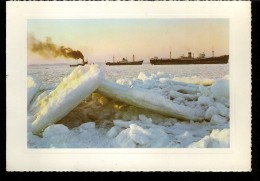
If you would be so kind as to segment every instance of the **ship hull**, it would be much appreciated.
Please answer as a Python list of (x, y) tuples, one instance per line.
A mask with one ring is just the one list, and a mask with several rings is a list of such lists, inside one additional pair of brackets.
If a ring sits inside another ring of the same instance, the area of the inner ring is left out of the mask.
[(87, 64), (88, 64), (88, 62), (85, 62), (81, 64), (75, 64), (69, 66), (71, 67), (83, 66)]
[(142, 65), (143, 61), (136, 61), (134, 62), (108, 62), (105, 64), (111, 66), (116, 65)]
[(188, 59), (150, 59), (150, 63), (154, 65), (171, 65), (188, 64), (226, 64), (228, 63), (229, 55), (226, 55), (218, 57), (203, 58), (203, 59), (198, 58), (192, 59), (194, 58)]

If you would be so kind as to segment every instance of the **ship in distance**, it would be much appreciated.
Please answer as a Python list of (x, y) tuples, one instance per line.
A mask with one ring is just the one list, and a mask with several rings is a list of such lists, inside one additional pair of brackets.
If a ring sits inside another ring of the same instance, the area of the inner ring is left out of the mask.
[(194, 58), (194, 54), (193, 53), (193, 57), (191, 52), (188, 52), (188, 56), (186, 58), (184, 55), (179, 58), (174, 58), (176, 59), (171, 58), (171, 51), (170, 54), (170, 58), (161, 58), (155, 57), (150, 59), (150, 63), (154, 65), (162, 65), (179, 64), (226, 64), (228, 63), (229, 55), (224, 55), (216, 57), (214, 55), (214, 51), (212, 51), (212, 57), (205, 57), (205, 53), (200, 53), (198, 57)]
[(115, 61), (114, 59), (114, 55), (113, 58), (113, 62), (106, 62), (106, 65), (110, 65), (108, 66), (115, 65), (142, 65), (143, 61), (144, 60), (141, 60), (135, 61), (135, 58), (133, 54), (133, 61), (128, 61), (127, 58), (124, 58), (120, 61)]

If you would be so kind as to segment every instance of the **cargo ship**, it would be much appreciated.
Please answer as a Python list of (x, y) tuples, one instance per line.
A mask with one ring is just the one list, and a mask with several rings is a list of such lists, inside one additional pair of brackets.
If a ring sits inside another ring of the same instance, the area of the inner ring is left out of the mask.
[(164, 58), (166, 59), (155, 57), (150, 59), (150, 63), (154, 65), (163, 65), (188, 64), (226, 64), (228, 63), (229, 55), (224, 55), (216, 57), (214, 57), (214, 51), (212, 51), (212, 57), (205, 57), (205, 53), (200, 53), (198, 57), (196, 58), (194, 58), (194, 54), (193, 53), (193, 57), (191, 52), (188, 52), (188, 56), (186, 58), (184, 55), (179, 58), (173, 59), (171, 57), (171, 51), (170, 54), (170, 58)]
[(87, 64), (88, 64), (88, 60), (84, 61), (84, 59), (82, 59), (82, 63), (74, 64), (70, 65), (70, 67), (83, 66)]
[(133, 61), (128, 61), (127, 58), (124, 58), (120, 61), (116, 61), (115, 63), (114, 56), (113, 57), (113, 62), (106, 62), (106, 65), (110, 65), (108, 66), (115, 65), (142, 65), (143, 61), (144, 60), (141, 60), (135, 61), (135, 58), (133, 54)]

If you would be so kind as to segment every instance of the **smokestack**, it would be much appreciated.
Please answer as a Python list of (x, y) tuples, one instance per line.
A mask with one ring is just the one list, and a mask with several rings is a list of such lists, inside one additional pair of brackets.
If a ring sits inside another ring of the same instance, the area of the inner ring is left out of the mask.
[(135, 61), (135, 58), (133, 53), (133, 61)]
[(45, 58), (54, 58), (61, 57), (77, 59), (82, 59), (82, 60), (84, 64), (84, 57), (82, 53), (78, 50), (74, 50), (68, 47), (60, 46), (57, 45), (53, 43), (51, 38), (50, 37), (46, 37), (46, 40), (43, 42), (38, 40), (31, 34), (29, 34), (27, 38), (28, 48), (31, 52), (36, 53), (40, 55)]
[(188, 58), (191, 58), (191, 52), (188, 52)]

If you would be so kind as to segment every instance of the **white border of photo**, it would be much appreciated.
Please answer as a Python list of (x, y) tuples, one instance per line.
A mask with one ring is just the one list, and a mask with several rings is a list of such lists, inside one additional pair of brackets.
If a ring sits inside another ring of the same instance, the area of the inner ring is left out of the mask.
[[(250, 2), (224, 2), (219, 2), (7, 2), (6, 23), (7, 37), (6, 41), (7, 71), (7, 114), (6, 127), (7, 131), (6, 164), (7, 171), (250, 171), (251, 169), (251, 9)], [(96, 149), (92, 148), (80, 149), (27, 149), (27, 78), (27, 19), (87, 19), (89, 18), (111, 19), (117, 18), (228, 18), (230, 27), (229, 38), (229, 60), (230, 96), (230, 148), (180, 148), (174, 149), (170, 148), (152, 149), (119, 149), (115, 148), (105, 149)]]

